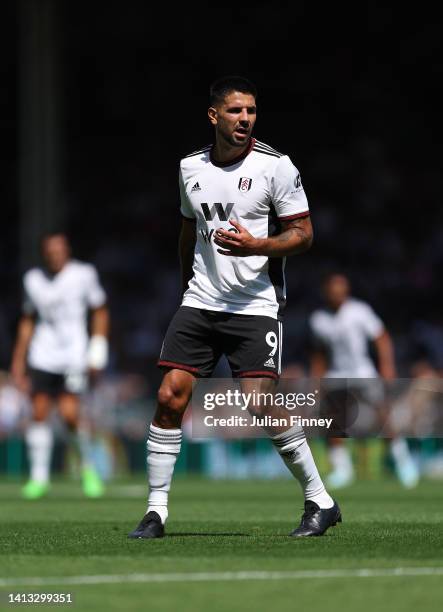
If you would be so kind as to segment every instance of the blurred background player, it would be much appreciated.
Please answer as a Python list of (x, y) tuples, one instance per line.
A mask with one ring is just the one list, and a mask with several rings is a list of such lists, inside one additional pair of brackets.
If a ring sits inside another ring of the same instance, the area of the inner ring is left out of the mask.
[[(335, 397), (335, 402), (346, 402), (350, 388), (373, 406), (382, 402), (384, 396), (376, 386), (365, 383), (365, 379), (373, 379), (379, 377), (387, 381), (392, 380), (396, 377), (396, 371), (393, 346), (390, 336), (381, 320), (368, 303), (351, 297), (350, 281), (344, 274), (332, 273), (327, 276), (323, 285), (323, 293), (326, 306), (313, 312), (310, 318), (310, 326), (314, 340), (311, 355), (311, 376), (344, 379), (344, 387), (331, 392)], [(354, 470), (350, 452), (341, 437), (329, 438), (329, 459), (332, 469), (326, 480), (329, 488), (340, 488), (351, 484), (354, 479)], [(396, 473), (403, 485), (407, 487), (415, 486), (418, 481), (418, 471), (411, 456), (406, 440), (399, 437), (390, 441), (390, 449)], [(370, 354), (369, 347), (372, 342), (375, 349), (377, 368)]]
[[(67, 237), (62, 233), (52, 233), (44, 236), (41, 246), (44, 265), (32, 269), (25, 273), (23, 280), (24, 297), (23, 314), (19, 322), (17, 336), (12, 358), (11, 372), (16, 385), (22, 389), (30, 389), (32, 400), (32, 420), (25, 435), (30, 465), (30, 479), (22, 490), (24, 498), (35, 499), (46, 494), (49, 488), (49, 475), (54, 434), (47, 420), (54, 401), (71, 434), (72, 439), (81, 457), (83, 492), (90, 497), (97, 497), (103, 493), (103, 485), (89, 459), (88, 433), (80, 424), (80, 397), (87, 387), (88, 377), (95, 378), (98, 372), (106, 366), (108, 355), (108, 340), (109, 316), (106, 304), (106, 295), (100, 284), (96, 270), (93, 265), (71, 259), (71, 250)], [(91, 337), (88, 336), (88, 311), (91, 311)]]

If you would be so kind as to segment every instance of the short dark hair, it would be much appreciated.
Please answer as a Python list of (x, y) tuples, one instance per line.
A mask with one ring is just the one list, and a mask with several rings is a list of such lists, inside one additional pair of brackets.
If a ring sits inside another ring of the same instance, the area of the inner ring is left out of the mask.
[(332, 268), (328, 270), (322, 275), (321, 282), (323, 286), (327, 284), (335, 277), (339, 276), (345, 278), (350, 285), (351, 283), (350, 275), (344, 268), (339, 267), (335, 268)]
[(58, 227), (51, 227), (51, 228), (44, 232), (40, 239), (40, 244), (43, 245), (43, 243), (47, 240), (57, 236), (63, 236), (68, 244), (70, 243), (69, 237), (67, 233), (64, 228)]
[(213, 106), (223, 101), (225, 97), (234, 91), (236, 91), (247, 94), (251, 94), (257, 100), (257, 88), (253, 83), (244, 77), (236, 76), (225, 76), (218, 79), (211, 84), (210, 89), (210, 105)]

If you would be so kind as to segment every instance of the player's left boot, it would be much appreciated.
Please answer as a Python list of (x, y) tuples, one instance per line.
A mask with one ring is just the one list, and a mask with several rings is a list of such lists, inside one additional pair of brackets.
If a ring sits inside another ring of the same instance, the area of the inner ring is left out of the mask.
[(322, 536), (330, 526), (335, 526), (338, 522), (342, 522), (341, 511), (336, 501), (330, 509), (322, 509), (314, 502), (308, 499), (305, 503), (305, 510), (300, 523), (299, 527), (290, 533), (290, 536), (296, 537)]
[(45, 496), (48, 493), (50, 486), (48, 482), (42, 482), (33, 480), (29, 480), (22, 489), (22, 494), (23, 498), (30, 500), (38, 499)]
[(158, 513), (154, 511), (150, 511), (144, 516), (139, 524), (134, 531), (128, 534), (128, 538), (138, 539), (139, 538), (143, 538), (147, 539), (158, 538), (164, 537), (164, 526)]
[(82, 485), (83, 491), (85, 496), (91, 498), (96, 498), (101, 497), (104, 493), (104, 487), (103, 483), (98, 474), (93, 468), (89, 467), (84, 467), (82, 470)]

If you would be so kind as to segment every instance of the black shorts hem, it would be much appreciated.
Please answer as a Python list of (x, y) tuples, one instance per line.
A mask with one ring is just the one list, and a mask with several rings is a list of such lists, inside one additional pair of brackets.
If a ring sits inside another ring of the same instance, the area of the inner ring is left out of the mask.
[(182, 370), (195, 375), (196, 376), (200, 376), (198, 368), (184, 364), (174, 362), (165, 360), (160, 360), (156, 363), (159, 368), (170, 369), (177, 369)]
[(245, 371), (234, 374), (236, 378), (247, 378), (245, 377), (254, 378), (269, 378), (276, 379), (278, 380), (280, 376), (276, 372), (268, 371), (261, 371), (255, 370), (257, 371)]

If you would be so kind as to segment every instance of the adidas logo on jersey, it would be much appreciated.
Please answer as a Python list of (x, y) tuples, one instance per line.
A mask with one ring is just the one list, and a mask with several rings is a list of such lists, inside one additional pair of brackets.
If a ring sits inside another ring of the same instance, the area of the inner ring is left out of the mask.
[(201, 191), (201, 189), (198, 182), (196, 182), (193, 187), (192, 186), (191, 193), (193, 192), (200, 191)]
[(263, 365), (267, 367), (275, 367), (275, 364), (273, 359), (272, 357), (268, 359)]

